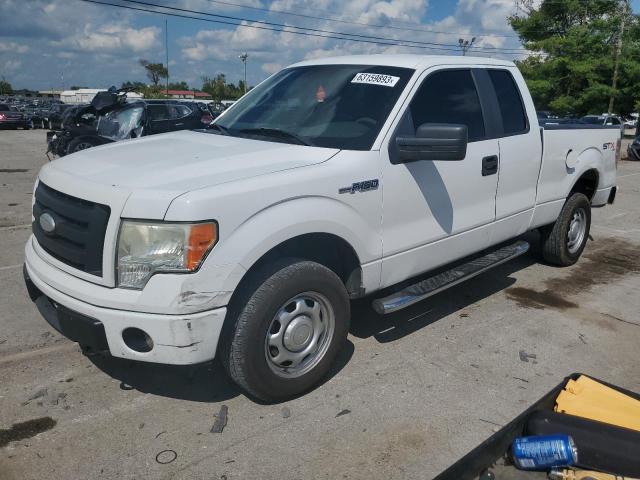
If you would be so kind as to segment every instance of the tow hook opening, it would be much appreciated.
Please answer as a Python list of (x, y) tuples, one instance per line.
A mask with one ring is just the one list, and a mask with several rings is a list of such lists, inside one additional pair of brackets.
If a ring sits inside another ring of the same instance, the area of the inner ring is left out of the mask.
[(122, 335), (123, 340), (128, 347), (132, 350), (141, 353), (145, 353), (149, 352), (153, 349), (154, 345), (153, 341), (147, 333), (140, 329), (134, 327), (130, 327), (123, 330)]

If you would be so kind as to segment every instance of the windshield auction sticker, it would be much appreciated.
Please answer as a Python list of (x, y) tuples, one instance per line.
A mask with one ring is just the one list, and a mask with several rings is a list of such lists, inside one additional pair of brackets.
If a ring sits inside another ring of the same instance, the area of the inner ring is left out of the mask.
[(371, 73), (357, 73), (351, 82), (351, 83), (355, 83), (377, 85), (390, 87), (394, 87), (400, 78), (400, 77), (393, 76), (381, 74)]

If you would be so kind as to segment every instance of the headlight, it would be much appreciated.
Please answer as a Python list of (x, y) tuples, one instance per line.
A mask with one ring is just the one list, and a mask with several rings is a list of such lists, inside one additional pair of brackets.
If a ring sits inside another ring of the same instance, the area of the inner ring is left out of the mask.
[(215, 245), (218, 235), (216, 223), (175, 224), (162, 222), (154, 223), (124, 220), (121, 224), (118, 243), (117, 262), (118, 287), (137, 289), (142, 289), (153, 274), (163, 272), (193, 272), (199, 267), (207, 252)]

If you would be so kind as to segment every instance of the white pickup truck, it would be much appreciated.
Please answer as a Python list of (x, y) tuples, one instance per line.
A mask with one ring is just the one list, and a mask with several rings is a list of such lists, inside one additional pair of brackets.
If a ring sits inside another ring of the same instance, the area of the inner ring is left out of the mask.
[[(49, 323), (89, 352), (106, 352), (125, 359), (172, 364), (193, 364), (219, 357), (232, 377), (246, 391), (262, 400), (279, 401), (311, 389), (326, 374), (349, 333), (350, 300), (369, 295), (378, 314), (396, 311), (527, 251), (528, 244), (517, 237), (539, 228), (546, 262), (569, 266), (579, 259), (589, 235), (591, 208), (614, 202), (620, 134), (618, 127), (555, 125), (541, 130), (525, 81), (513, 63), (485, 58), (434, 56), (381, 55), (340, 57), (300, 62), (266, 79), (223, 114), (209, 130), (168, 133), (94, 148), (49, 163), (40, 170), (33, 197), (33, 234), (26, 244), (25, 277), (30, 295)], [(384, 288), (387, 297), (371, 295)]]

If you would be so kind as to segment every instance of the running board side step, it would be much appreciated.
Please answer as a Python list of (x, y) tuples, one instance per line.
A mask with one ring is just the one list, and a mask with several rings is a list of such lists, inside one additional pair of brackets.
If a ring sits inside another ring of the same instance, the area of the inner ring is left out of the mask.
[(374, 300), (372, 304), (375, 311), (379, 314), (389, 314), (410, 306), (451, 287), (476, 276), (488, 270), (511, 260), (527, 252), (530, 246), (528, 242), (520, 240), (510, 245), (505, 246), (490, 253), (416, 283), (386, 297)]

